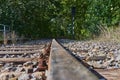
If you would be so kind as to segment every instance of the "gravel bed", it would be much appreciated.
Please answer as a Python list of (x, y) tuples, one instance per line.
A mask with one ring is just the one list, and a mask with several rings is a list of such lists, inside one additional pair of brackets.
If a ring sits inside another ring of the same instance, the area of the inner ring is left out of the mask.
[(95, 68), (102, 68), (107, 69), (120, 68), (120, 43), (114, 42), (110, 42), (94, 41), (79, 41), (64, 39), (60, 39), (62, 40), (59, 40), (63, 45), (64, 46), (71, 51), (72, 51), (73, 54), (81, 59), (82, 59), (89, 64), (89, 65), (94, 67)]
[(16, 47), (17, 48), (21, 48), (22, 46), (23, 50), (22, 48), (23, 51), (25, 46), (25, 48), (30, 48), (28, 47), (32, 48), (32, 46), (34, 51), (34, 48), (39, 50), (40, 48), (40, 52), (36, 53), (29, 54), (23, 53), (25, 54), (2, 54), (1, 53), (0, 58), (8, 59), (6, 58), (19, 58), (17, 59), (24, 58), (36, 58), (33, 60), (22, 63), (6, 62), (8, 63), (2, 62), (0, 62), (0, 80), (44, 80), (42, 79), (46, 78), (47, 69), (46, 71), (40, 71), (38, 70), (39, 64), (39, 59), (41, 55), (42, 53), (43, 55), (43, 51), (45, 47), (49, 44), (50, 40), (35, 40), (33, 41), (29, 41), (21, 45), (20, 44), (14, 45), (1, 46), (0, 48), (2, 49), (3, 48), (12, 48)]

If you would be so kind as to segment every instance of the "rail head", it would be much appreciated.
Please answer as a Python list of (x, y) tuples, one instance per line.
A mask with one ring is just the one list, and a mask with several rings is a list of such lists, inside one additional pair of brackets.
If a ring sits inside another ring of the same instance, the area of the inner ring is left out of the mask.
[(99, 78), (88, 69), (78, 61), (78, 60), (68, 53), (68, 51), (67, 51), (54, 39), (53, 39), (51, 47), (49, 62), (48, 75), (47, 80), (105, 80), (107, 79)]

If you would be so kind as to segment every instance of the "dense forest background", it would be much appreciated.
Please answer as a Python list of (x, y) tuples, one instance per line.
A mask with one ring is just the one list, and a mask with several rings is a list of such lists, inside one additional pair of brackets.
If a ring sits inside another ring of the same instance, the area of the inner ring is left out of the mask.
[[(73, 38), (81, 40), (82, 39), (91, 39), (99, 36), (106, 30), (111, 29), (109, 28), (114, 28), (120, 24), (120, 0), (0, 0), (0, 24), (4, 24), (10, 26), (11, 31), (12, 30), (15, 30), (19, 36), (23, 36), (27, 38), (37, 38), (35, 39), (42, 38)], [(72, 13), (72, 10), (74, 7), (74, 12), (76, 13)], [(74, 25), (74, 30), (73, 28)], [(74, 20), (73, 18), (74, 16)], [(74, 35), (73, 33), (74, 31)]]

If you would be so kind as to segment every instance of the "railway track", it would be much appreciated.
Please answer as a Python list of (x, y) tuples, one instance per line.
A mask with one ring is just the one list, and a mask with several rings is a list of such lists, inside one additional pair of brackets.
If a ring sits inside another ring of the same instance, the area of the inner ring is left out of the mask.
[[(30, 45), (12, 46), (0, 47), (0, 80), (6, 80), (7, 77), (7, 80), (27, 80), (29, 77), (29, 80), (117, 80), (117, 78), (119, 78), (119, 76), (115, 74), (116, 76), (117, 77), (116, 79), (115, 76), (113, 76), (114, 78), (111, 78), (112, 74), (112, 72), (119, 72), (120, 70), (116, 69), (114, 70), (94, 69), (90, 65), (86, 63), (79, 57), (74, 55), (71, 51), (67, 50), (62, 46), (60, 42), (53, 39), (54, 40), (47, 42), (49, 43), (42, 43), (42, 45)], [(11, 75), (15, 75), (13, 76), (11, 78)]]
[(56, 40), (53, 40), (52, 42), (50, 55), (49, 62), (48, 71), (48, 75), (47, 80), (107, 80), (104, 77), (91, 68), (89, 67), (85, 64), (84, 63), (83, 61), (74, 56), (68, 51), (63, 48)]
[(47, 42), (42, 43), (44, 42), (41, 43), (43, 44), (33, 44), (23, 45), (7, 46), (1, 46), (0, 49), (0, 80), (29, 80), (27, 79), (32, 80), (30, 79), (37, 80), (42, 80), (46, 78), (45, 74), (44, 74), (47, 69), (47, 65), (45, 66), (43, 66), (43, 61), (46, 61), (42, 59), (40, 59), (43, 54), (47, 54), (46, 53), (45, 49), (51, 46), (45, 46), (51, 42), (49, 41)]
[(32, 45), (34, 46), (28, 45), (23, 45), (21, 46), (10, 46), (4, 47), (0, 47), (0, 52), (1, 56), (3, 54), (29, 54), (34, 53), (41, 52), (41, 50), (43, 47), (44, 46), (36, 45)]

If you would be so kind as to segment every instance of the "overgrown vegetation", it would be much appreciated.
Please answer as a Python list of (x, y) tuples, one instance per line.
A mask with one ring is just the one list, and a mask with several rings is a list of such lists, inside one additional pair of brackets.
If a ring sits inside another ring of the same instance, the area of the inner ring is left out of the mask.
[(106, 29), (115, 28), (112, 26), (115, 26), (120, 23), (120, 0), (0, 0), (0, 24), (10, 25), (11, 30), (15, 30), (19, 35), (19, 36), (23, 36), (23, 35), (28, 38), (49, 38), (53, 37), (64, 38), (73, 38), (72, 35), (72, 19), (71, 8), (74, 7), (75, 7), (75, 13), (74, 28), (75, 26), (74, 33), (75, 33), (74, 36), (75, 39), (89, 39), (94, 38), (102, 33), (103, 33), (104, 29)]

